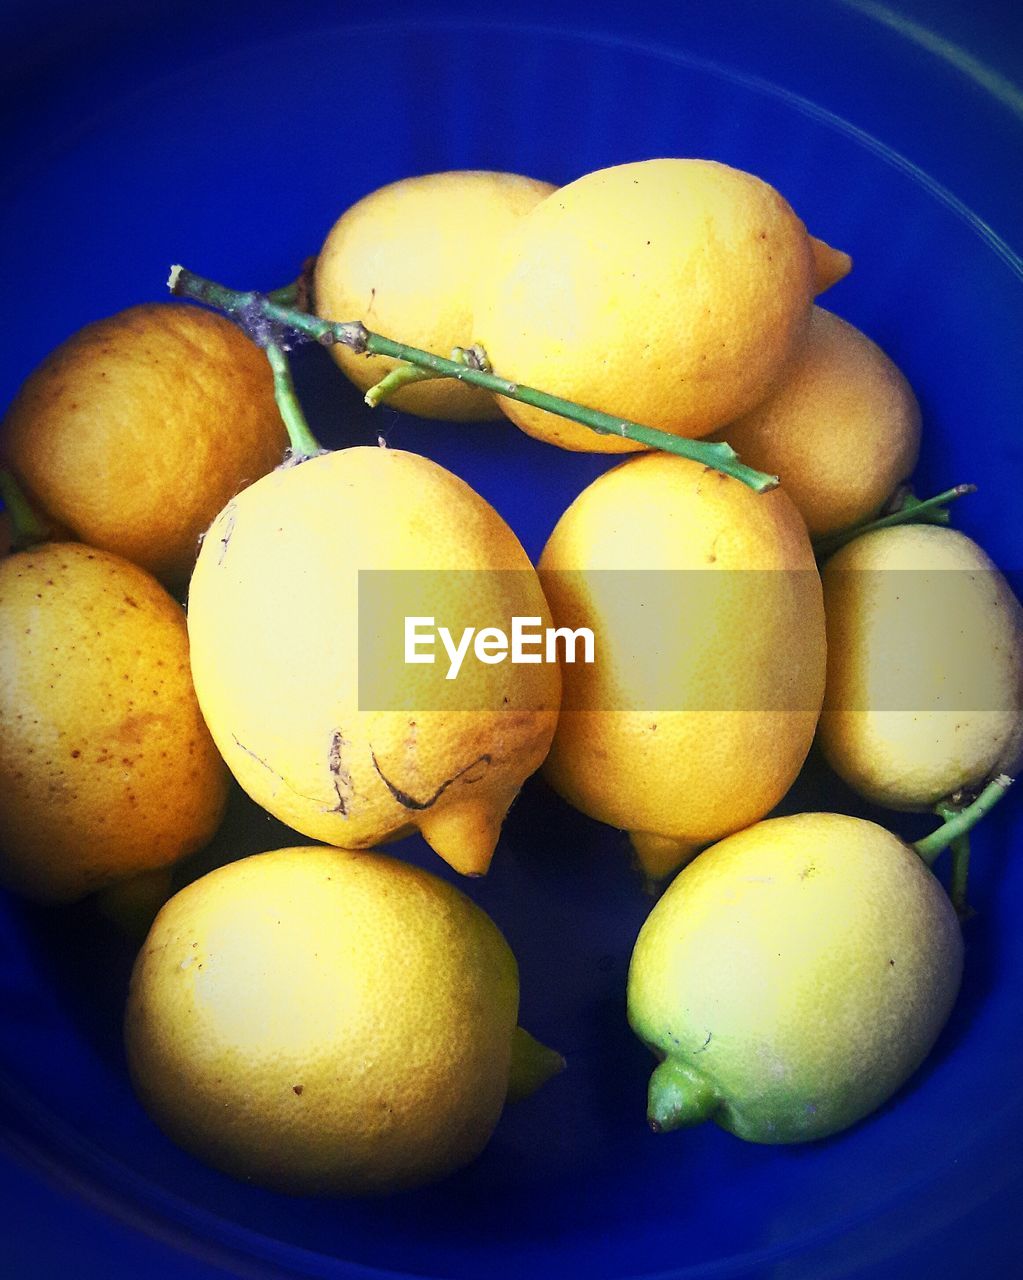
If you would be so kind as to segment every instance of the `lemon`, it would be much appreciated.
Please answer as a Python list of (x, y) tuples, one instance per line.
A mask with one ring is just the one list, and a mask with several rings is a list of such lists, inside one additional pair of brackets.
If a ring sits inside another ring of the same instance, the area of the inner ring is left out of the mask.
[(151, 576), (122, 558), (75, 543), (50, 543), (0, 559), (0, 880), (18, 892), (46, 901), (72, 900), (111, 883), (169, 864), (206, 845), (219, 824), (226, 800), (227, 774), (199, 712), (190, 677), (185, 617), (181, 608)]
[(487, 869), (505, 813), (524, 781), (542, 762), (553, 734), (561, 692), (557, 664), (466, 663), (456, 679), (447, 680), (447, 663), (407, 664), (402, 641), (404, 617), (432, 617), (459, 632), (465, 626), (507, 626), (514, 615), (551, 621), (538, 578), (516, 537), (492, 507), (455, 475), (419, 455), (390, 449), (354, 448), (317, 457), (271, 474), (239, 494), (217, 519), (204, 542), (191, 584), (188, 613), (192, 667), (199, 701), (216, 742), (240, 784), (264, 808), (304, 835), (345, 847), (365, 847), (418, 828), (431, 846), (459, 872), (479, 875)]
[[(523, 217), (506, 236), (476, 294), (472, 337), (485, 348), (497, 374), (603, 411), (686, 437), (701, 437), (752, 408), (772, 390), (805, 339), (817, 277), (815, 253), (805, 227), (779, 193), (755, 176), (718, 163), (691, 159), (657, 159), (592, 172), (562, 188)], [(502, 397), (501, 408), (523, 431), (568, 449), (625, 453), (638, 447), (623, 438), (599, 434), (546, 412)]]
[(852, 527), (876, 515), (901, 481), (912, 473), (919, 455), (921, 411), (907, 379), (879, 347), (852, 325), (817, 306), (813, 311), (806, 347), (793, 363), (780, 387), (754, 410), (715, 433), (715, 438), (726, 439), (748, 465), (778, 476), (815, 537)]
[(983, 550), (963, 532), (921, 523), (876, 530), (852, 541), (830, 558), (823, 571), (829, 650), (827, 687), (819, 731), (820, 743), (830, 764), (850, 786), (874, 802), (896, 809), (926, 809), (964, 789), (973, 790), (1001, 772), (1013, 776), (1023, 758), (1023, 610), (1006, 580)]
[(744, 1139), (765, 1143), (797, 1142), (834, 1134), (879, 1107), (915, 1071), (932, 1046), (955, 1001), (961, 977), (963, 948), (956, 916), (943, 889), (918, 855), (883, 827), (844, 815), (813, 813), (764, 821), (715, 845), (679, 874), (646, 920), (634, 949), (628, 979), (628, 1017), (635, 1032), (662, 1061), (650, 1080), (649, 1117), (655, 1129), (670, 1129), (709, 1118)]
[(439, 1179), (478, 1156), (500, 1117), (508, 1088), (519, 998), (517, 964), (501, 933), (485, 913), (449, 884), (413, 866), (376, 853), (309, 847), (284, 849), (243, 859), (210, 873), (179, 892), (160, 912), (136, 961), (126, 1010), (125, 1035), (132, 1081), (148, 1112), (175, 1141), (233, 1176), (295, 1193), (366, 1194), (388, 1192)]
[(538, 565), (557, 626), (593, 630), (597, 661), (563, 666), (563, 708), (545, 772), (553, 787), (582, 812), (627, 831), (647, 875), (667, 876), (697, 849), (764, 816), (782, 797), (796, 776), (812, 741), (824, 689), (825, 645), (821, 586), (803, 522), (782, 490), (758, 495), (736, 480), (683, 458), (660, 453), (624, 461), (585, 489), (557, 523)]
[[(512, 173), (471, 170), (444, 172), (406, 178), (372, 192), (345, 211), (332, 228), (317, 259), (314, 282), (316, 309), (322, 317), (339, 321), (361, 320), (370, 330), (448, 358), (454, 347), (468, 345), (471, 335), (471, 295), (481, 275), (486, 275), (498, 243), (520, 218), (556, 188), (547, 183)], [(491, 393), (447, 379), (410, 385), (388, 397), (393, 407), (426, 417), (456, 420), (482, 420), (501, 417)], [(355, 353), (336, 343), (330, 351), (347, 376), (363, 391), (381, 380), (398, 362), (386, 357)]]
[(27, 378), (0, 428), (0, 449), (35, 505), (81, 540), (129, 559), (171, 585), (188, 579), (202, 533), (232, 494), (279, 463), (288, 439), (273, 397), (272, 377), (264, 354), (224, 317), (183, 304), (170, 302), (133, 307), (84, 327), (59, 347)]

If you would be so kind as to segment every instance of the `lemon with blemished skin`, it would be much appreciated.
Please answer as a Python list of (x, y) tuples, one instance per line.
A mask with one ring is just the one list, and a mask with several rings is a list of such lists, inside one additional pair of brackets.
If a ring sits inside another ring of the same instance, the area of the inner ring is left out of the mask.
[[(455, 475), (418, 454), (382, 448), (354, 448), (316, 457), (273, 473), (237, 496), (208, 532), (188, 592), (192, 672), (200, 704), (217, 744), (243, 789), (276, 817), (307, 836), (345, 847), (367, 847), (416, 829), (438, 853), (463, 874), (485, 873), (505, 814), (525, 779), (539, 767), (549, 747), (561, 698), (558, 665), (466, 662), (456, 679), (447, 680), (445, 654), (433, 665), (408, 664), (401, 645), (404, 616), (435, 616), (461, 635), (463, 626), (509, 626), (513, 616), (551, 620), (535, 571), (514, 534), (490, 505)], [(376, 583), (394, 607), (378, 625), (370, 625), (370, 596)], [(379, 694), (369, 676), (373, 672), (394, 682)]]
[(190, 676), (184, 611), (150, 575), (119, 557), (76, 543), (49, 543), (0, 559), (0, 878), (11, 889), (40, 901), (68, 901), (149, 870), (160, 869), (206, 845), (220, 823), (227, 797), (227, 773), (200, 714)]
[(667, 876), (703, 846), (763, 817), (791, 787), (812, 741), (824, 690), (825, 642), (821, 585), (803, 522), (784, 492), (755, 493), (737, 480), (685, 459), (659, 452), (621, 463), (585, 489), (559, 520), (537, 566), (558, 627), (589, 627), (594, 633), (596, 662), (563, 665), (563, 708), (544, 774), (562, 797), (591, 817), (628, 831), (644, 872), (654, 880)]
[(943, 888), (916, 853), (881, 826), (844, 815), (812, 813), (763, 821), (707, 849), (673, 881), (646, 921), (633, 951), (628, 982), (629, 1022), (661, 1061), (651, 1078), (648, 1116), (655, 1130), (673, 1129), (710, 1119), (750, 1142), (785, 1143), (821, 1138), (845, 1128), (877, 1108), (907, 1080), (927, 1055), (952, 1009), (961, 979), (963, 947), (956, 915)]
[(272, 378), (265, 355), (225, 317), (178, 302), (138, 305), (83, 327), (52, 352), (26, 380), (7, 413), (0, 434), (0, 451), (40, 512), (89, 544), (125, 557), (172, 586), (188, 580), (202, 533), (233, 493), (279, 464), (288, 439), (274, 399)]
[[(162, 908), (135, 963), (126, 1011), (125, 1036), (132, 1081), (148, 1112), (173, 1139), (216, 1167), (242, 1179), (301, 1194), (368, 1194), (388, 1192), (442, 1178), (479, 1155), (498, 1121), (508, 1092), (514, 1042), (520, 1055), (526, 1034), (516, 1027), (519, 989), (516, 961), (491, 918), (454, 887), (418, 868), (374, 852), (305, 847), (279, 850), (230, 863), (186, 887)], [(562, 1060), (535, 1045), (538, 1056)]]
[(714, 433), (714, 438), (728, 441), (747, 465), (777, 476), (805, 520), (811, 536), (817, 537), (851, 527), (874, 517), (901, 482), (913, 472), (919, 453), (921, 420), (918, 402), (905, 376), (876, 344), (852, 325), (820, 307), (814, 308), (806, 345), (775, 392), (750, 412)]
[[(360, 320), (372, 331), (444, 357), (471, 341), (471, 297), (480, 276), (487, 272), (499, 242), (518, 220), (555, 189), (551, 184), (517, 174), (467, 169), (409, 177), (375, 190), (346, 210), (331, 229), (317, 259), (314, 281), (317, 314), (336, 321)], [(501, 416), (491, 393), (448, 378), (408, 385), (389, 396), (388, 402), (395, 408), (426, 417), (463, 421), (494, 419)], [(400, 362), (389, 357), (353, 352), (339, 343), (329, 349), (342, 370), (363, 391), (377, 383)]]
[(828, 679), (818, 736), (828, 762), (849, 785), (873, 802), (895, 809), (927, 809), (960, 791), (977, 789), (998, 774), (1015, 775), (1023, 755), (1023, 609), (1006, 580), (982, 548), (960, 531), (924, 524), (913, 524), (872, 531), (853, 540), (829, 558), (822, 571), (829, 643)]
[[(779, 193), (755, 176), (716, 162), (690, 159), (660, 159), (620, 165), (591, 173), (563, 187), (523, 217), (505, 237), (476, 294), (472, 339), (484, 347), (495, 371), (503, 377), (645, 425), (688, 437), (701, 437), (748, 410), (772, 391), (805, 339), (814, 292), (842, 272), (821, 248), (815, 251), (805, 227)], [(500, 407), (523, 431), (571, 450), (627, 453), (643, 447), (613, 434), (601, 435), (540, 409), (501, 398)]]

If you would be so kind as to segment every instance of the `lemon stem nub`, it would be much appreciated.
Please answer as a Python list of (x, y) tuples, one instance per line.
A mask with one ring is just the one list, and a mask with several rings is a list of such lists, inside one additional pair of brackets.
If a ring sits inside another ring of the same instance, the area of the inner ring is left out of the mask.
[(551, 1079), (565, 1069), (566, 1061), (561, 1054), (538, 1041), (518, 1025), (513, 1032), (511, 1065), (506, 1098), (508, 1102), (518, 1102), (530, 1096)]
[(669, 1056), (653, 1071), (649, 1084), (647, 1118), (651, 1129), (658, 1133), (699, 1124), (710, 1118), (718, 1104), (718, 1098), (711, 1086), (695, 1071)]
[(47, 541), (52, 537), (52, 530), (32, 507), (21, 487), (9, 471), (0, 468), (0, 498), (10, 517), (13, 549), (22, 550), (39, 543)]

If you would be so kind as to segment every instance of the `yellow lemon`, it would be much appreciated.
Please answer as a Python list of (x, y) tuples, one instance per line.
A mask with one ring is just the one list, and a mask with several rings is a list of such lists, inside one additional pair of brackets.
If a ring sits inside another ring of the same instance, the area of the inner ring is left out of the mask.
[(224, 317), (184, 304), (170, 302), (133, 307), (84, 327), (55, 350), (26, 380), (0, 428), (0, 449), (34, 504), (77, 537), (91, 545), (123, 556), (174, 586), (188, 578), (202, 533), (235, 491), (279, 464), (288, 440), (273, 397), (272, 377), (264, 354)]
[(883, 827), (844, 815), (812, 813), (763, 821), (714, 845), (680, 873), (648, 916), (634, 948), (628, 980), (628, 1016), (635, 1032), (661, 1060), (650, 1081), (648, 1117), (655, 1130), (671, 1129), (710, 1119), (750, 1142), (787, 1143), (824, 1137), (850, 1125), (882, 1104), (922, 1063), (951, 1011), (960, 984), (963, 950), (957, 918), (942, 887), (918, 855)]
[[(342, 321), (361, 320), (368, 329), (448, 358), (454, 347), (470, 344), (472, 327), (471, 296), (479, 278), (487, 272), (499, 242), (518, 220), (555, 189), (551, 184), (512, 173), (469, 170), (444, 172), (403, 179), (372, 192), (347, 210), (331, 229), (317, 259), (314, 281), (316, 310), (325, 318)], [(484, 420), (501, 416), (491, 393), (446, 379), (413, 384), (388, 397), (393, 407), (426, 417), (456, 420)], [(380, 381), (398, 362), (386, 357), (354, 353), (339, 344), (329, 348), (343, 371), (363, 391)]]
[(879, 529), (853, 540), (829, 559), (823, 571), (829, 649), (827, 687), (818, 736), (829, 763), (849, 785), (874, 802), (896, 809), (925, 809), (963, 789), (975, 789), (1000, 773), (1014, 775), (1023, 757), (1023, 608), (987, 554), (966, 535), (951, 529), (921, 524)]
[(848, 528), (871, 518), (915, 467), (920, 445), (920, 409), (909, 383), (885, 353), (855, 327), (819, 307), (813, 310), (807, 343), (776, 391), (753, 410), (715, 433), (715, 438), (729, 441), (747, 465), (778, 476), (815, 537)]
[(37, 900), (70, 900), (114, 882), (173, 862), (205, 845), (218, 826), (226, 800), (227, 773), (202, 720), (191, 683), (184, 611), (149, 574), (116, 556), (77, 544), (52, 543), (5, 557), (0, 566), (0, 879), (10, 887)]
[[(752, 175), (712, 161), (661, 159), (621, 165), (585, 175), (535, 207), (509, 232), (477, 291), (472, 338), (484, 347), (497, 374), (609, 413), (683, 436), (699, 438), (750, 409), (771, 391), (804, 341), (819, 270), (827, 280), (826, 263), (819, 268), (807, 230), (778, 192)], [(636, 450), (628, 440), (596, 433), (544, 411), (501, 398), (502, 410), (526, 432), (573, 450), (617, 452)]]
[(184, 888), (161, 910), (135, 963), (127, 1006), (124, 1033), (133, 1083), (146, 1109), (174, 1141), (234, 1176), (298, 1194), (362, 1194), (388, 1192), (438, 1179), (475, 1159), (490, 1138), (508, 1093), (519, 998), (517, 963), (498, 929), (485, 913), (455, 888), (418, 868), (376, 853), (309, 847), (283, 849), (233, 862)]
[(559, 520), (538, 565), (557, 626), (594, 632), (595, 662), (563, 665), (563, 708), (545, 772), (555, 789), (584, 813), (627, 831), (649, 877), (666, 876), (701, 847), (764, 816), (789, 789), (811, 744), (824, 690), (825, 644), (821, 586), (803, 521), (781, 490), (758, 495), (736, 480), (691, 461), (661, 453), (622, 462), (585, 489)]
[(238, 495), (215, 522), (206, 538), (190, 585), (188, 614), (194, 684), (212, 734), (239, 783), (258, 803), (302, 834), (345, 847), (365, 847), (418, 828), (433, 848), (461, 873), (485, 873), (506, 811), (525, 779), (543, 762), (554, 730), (560, 696), (558, 664), (515, 665), (467, 659), (454, 680), (445, 654), (432, 665), (409, 664), (403, 642), (404, 617), (434, 619), (461, 637), (466, 627), (507, 626), (515, 615), (551, 622), (538, 578), (518, 540), (493, 508), (456, 476), (421, 456), (391, 449), (355, 448), (320, 456), (273, 473)]

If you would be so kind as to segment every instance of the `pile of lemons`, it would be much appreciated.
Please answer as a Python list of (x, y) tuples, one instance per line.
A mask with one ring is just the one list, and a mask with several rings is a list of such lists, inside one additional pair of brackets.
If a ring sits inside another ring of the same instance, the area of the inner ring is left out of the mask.
[[(880, 826), (840, 814), (767, 817), (791, 787), (816, 737), (835, 771), (866, 797), (894, 809), (956, 808), (1013, 773), (1023, 752), (1023, 611), (992, 562), (968, 537), (934, 523), (863, 531), (826, 560), (812, 542), (871, 522), (914, 470), (921, 415), (908, 381), (874, 342), (814, 300), (852, 268), (850, 258), (813, 237), (780, 194), (755, 176), (706, 160), (662, 159), (591, 172), (561, 189), (517, 175), (468, 170), (407, 179), (372, 193), (344, 213), (327, 236), (308, 283), (315, 310), (445, 357), (458, 347), (515, 384), (503, 397), (457, 379), (421, 379), (393, 359), (331, 347), (344, 373), (366, 392), (387, 377), (396, 409), (451, 420), (501, 419), (560, 449), (633, 454), (628, 432), (600, 434), (510, 393), (529, 386), (679, 438), (723, 440), (782, 484), (765, 493), (698, 461), (659, 450), (624, 459), (581, 492), (561, 517), (535, 567), (505, 520), (461, 479), (421, 455), (384, 447), (289, 455), (270, 366), (254, 342), (220, 315), (177, 303), (135, 307), (74, 334), (29, 377), (5, 418), (0, 442), (17, 547), (0, 561), (0, 880), (37, 901), (69, 901), (93, 892), (119, 917), (169, 894), (169, 868), (207, 844), (223, 817), (229, 774), (263, 807), (314, 844), (243, 857), (181, 887), (158, 911), (135, 963), (125, 1021), (128, 1064), (143, 1105), (173, 1139), (235, 1176), (297, 1193), (370, 1194), (424, 1183), (465, 1165), (486, 1145), (507, 1100), (525, 1096), (566, 1064), (519, 1027), (517, 964), (496, 925), (455, 886), (374, 849), (415, 830), (460, 874), (485, 874), (510, 804), (538, 768), (571, 806), (626, 833), (648, 886), (668, 884), (636, 941), (627, 989), (631, 1024), (656, 1057), (647, 1113), (656, 1130), (712, 1119), (753, 1142), (791, 1142), (833, 1134), (879, 1106), (923, 1061), (959, 990), (963, 948), (955, 908), (920, 853)], [(596, 662), (475, 663), (448, 689), (434, 668), (403, 668), (384, 701), (364, 696), (369, 652), (385, 641), (360, 612), (361, 586), (373, 573), (415, 589), (415, 609), (467, 626), (518, 616), (595, 634)], [(909, 604), (886, 586), (894, 569), (916, 581)]]

